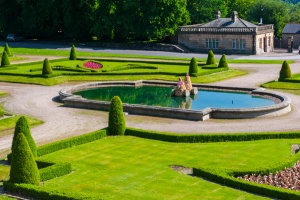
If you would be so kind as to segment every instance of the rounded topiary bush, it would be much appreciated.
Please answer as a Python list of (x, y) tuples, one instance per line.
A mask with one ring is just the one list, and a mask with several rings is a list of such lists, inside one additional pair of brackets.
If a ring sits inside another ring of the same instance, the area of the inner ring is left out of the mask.
[(16, 123), (15, 129), (14, 132), (13, 140), (11, 149), (13, 152), (13, 150), (16, 145), (16, 141), (15, 143), (16, 138), (19, 133), (23, 133), (26, 138), (31, 150), (34, 157), (37, 157), (37, 150), (35, 142), (33, 138), (32, 137), (30, 129), (27, 118), (25, 116), (21, 116)]
[(23, 133), (18, 133), (15, 139), (16, 146), (15, 144), (15, 146), (12, 153), (10, 175), (10, 179), (9, 181), (13, 183), (24, 183), (28, 184), (39, 185), (40, 183), (40, 178), (39, 171), (37, 165), (26, 138)]
[(6, 42), (4, 49), (4, 51), (8, 54), (6, 55), (11, 56), (10, 50), (8, 44)]
[(49, 62), (47, 58), (46, 57), (43, 64), (42, 75), (45, 75), (52, 74), (52, 69)]
[(5, 50), (2, 55), (1, 63), (1, 67), (10, 66), (10, 62), (7, 54)]
[(283, 81), (287, 78), (291, 78), (292, 77), (292, 73), (289, 65), (286, 60), (285, 60), (282, 65), (282, 67), (280, 71), (279, 77), (279, 81)]
[(206, 64), (207, 65), (217, 64), (216, 63), (216, 62), (213, 51), (211, 50), (209, 50), (207, 59)]
[(198, 73), (198, 65), (197, 60), (193, 57), (190, 62), (189, 69), (189, 74), (196, 73)]
[(227, 55), (223, 54), (219, 62), (218, 67), (219, 68), (224, 68), (222, 67), (227, 68), (228, 68), (228, 64), (227, 61), (226, 56)]
[(114, 96), (111, 101), (109, 111), (109, 118), (108, 123), (109, 135), (124, 135), (126, 128), (125, 118), (124, 115), (123, 110), (122, 103), (121, 99), (117, 96)]
[(70, 53), (69, 60), (76, 60), (77, 58), (76, 54), (75, 47), (76, 46), (72, 45)]

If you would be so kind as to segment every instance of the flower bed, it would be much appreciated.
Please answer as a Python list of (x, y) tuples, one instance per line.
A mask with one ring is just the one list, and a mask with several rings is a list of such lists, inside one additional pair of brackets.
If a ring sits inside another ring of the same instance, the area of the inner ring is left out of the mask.
[(84, 63), (83, 66), (90, 69), (100, 69), (104, 66), (101, 64), (96, 62), (90, 61), (88, 61)]

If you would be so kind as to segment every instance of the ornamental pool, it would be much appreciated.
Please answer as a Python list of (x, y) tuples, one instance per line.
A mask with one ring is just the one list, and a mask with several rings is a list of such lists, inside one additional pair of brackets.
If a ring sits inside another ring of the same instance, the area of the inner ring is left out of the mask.
[(272, 117), (282, 115), (291, 111), (291, 100), (286, 96), (267, 91), (261, 88), (247, 88), (209, 85), (193, 84), (193, 86), (198, 88), (198, 95), (187, 97), (171, 97), (172, 88), (177, 84), (176, 82), (139, 80), (141, 81), (109, 81), (89, 83), (82, 84), (63, 89), (59, 91), (60, 98), (63, 102), (64, 106), (88, 109), (105, 110), (109, 110), (110, 102), (113, 96), (119, 96), (123, 103), (123, 109), (125, 113), (136, 115), (146, 115), (160, 117), (175, 118), (187, 120), (203, 121), (211, 118), (226, 119), (242, 119), (262, 117)]
[(174, 87), (152, 86), (145, 85), (145, 86), (136, 87), (130, 86), (114, 86), (95, 88), (74, 92), (73, 94), (82, 96), (83, 98), (91, 100), (109, 101), (115, 96), (119, 96), (123, 103), (165, 107), (176, 108), (188, 109), (195, 110), (200, 110), (204, 109), (208, 107), (213, 108), (252, 108), (268, 106), (275, 104), (274, 100), (266, 98), (251, 95), (247, 93), (237, 92), (221, 91), (199, 90), (197, 95), (192, 95), (189, 97), (171, 97), (170, 95), (173, 88)]

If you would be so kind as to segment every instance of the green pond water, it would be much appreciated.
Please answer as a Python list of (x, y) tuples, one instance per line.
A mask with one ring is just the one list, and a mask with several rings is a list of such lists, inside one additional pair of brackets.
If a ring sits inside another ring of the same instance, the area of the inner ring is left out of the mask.
[(84, 98), (91, 100), (109, 101), (115, 96), (119, 96), (123, 103), (136, 104), (155, 106), (189, 109), (194, 110), (201, 110), (208, 107), (215, 108), (251, 108), (267, 106), (274, 105), (275, 103), (273, 100), (259, 97), (252, 96), (246, 93), (228, 92), (221, 91), (217, 91), (199, 90), (197, 95), (192, 95), (189, 97), (171, 97), (170, 95), (173, 88), (172, 87), (152, 86), (133, 87), (121, 86), (113, 86), (109, 87), (106, 87), (90, 89), (82, 91), (75, 92), (76, 95), (80, 95)]

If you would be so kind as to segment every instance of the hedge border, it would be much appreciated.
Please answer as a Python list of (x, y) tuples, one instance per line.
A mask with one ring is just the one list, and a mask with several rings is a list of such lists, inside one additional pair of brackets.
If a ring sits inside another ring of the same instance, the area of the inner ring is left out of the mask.
[(269, 139), (291, 139), (300, 138), (300, 131), (286, 132), (268, 132), (254, 133), (256, 134), (250, 133), (239, 133), (231, 134), (233, 133), (211, 134), (175, 134), (163, 132), (151, 131), (139, 129), (132, 128), (126, 127), (125, 135), (135, 136), (137, 137), (157, 140), (169, 142), (182, 143), (199, 143), (222, 142), (246, 141), (262, 140)]

